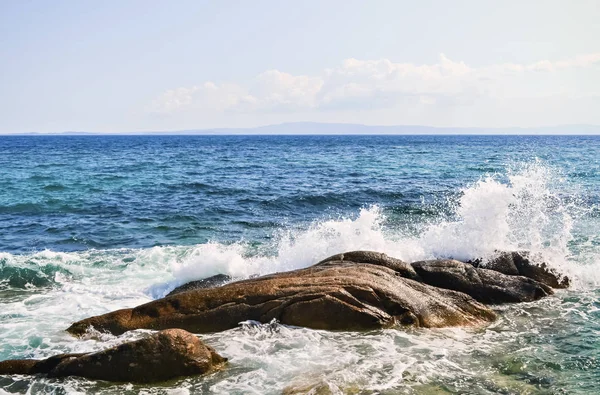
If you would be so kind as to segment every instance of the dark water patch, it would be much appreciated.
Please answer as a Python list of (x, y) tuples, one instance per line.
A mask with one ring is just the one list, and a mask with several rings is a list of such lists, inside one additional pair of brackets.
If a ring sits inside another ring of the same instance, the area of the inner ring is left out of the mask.
[(35, 174), (37, 175), (31, 175), (28, 179), (28, 181), (50, 181), (54, 180), (55, 177), (53, 176), (45, 175), (41, 175)]
[(358, 193), (362, 195), (372, 197), (375, 199), (379, 199), (383, 201), (401, 201), (407, 199), (413, 199), (418, 196), (409, 196), (412, 194), (406, 191), (388, 190), (377, 189), (371, 188), (366, 188), (368, 189), (360, 190)]
[(261, 204), (266, 206), (286, 208), (287, 207), (323, 207), (340, 204), (352, 204), (351, 200), (344, 198), (348, 195), (344, 193), (339, 194), (333, 193), (327, 193), (325, 194), (313, 194), (315, 195), (304, 194), (286, 197), (282, 197), (272, 200), (262, 201)]
[(436, 217), (441, 213), (434, 207), (428, 207), (412, 205), (403, 205), (397, 206), (391, 205), (393, 206), (387, 206), (384, 208), (386, 213), (390, 212), (389, 213), (393, 215), (400, 215), (398, 216), (407, 215), (415, 215), (429, 217)]
[(491, 175), (502, 171), (502, 169), (498, 167), (486, 166), (470, 166), (466, 168), (466, 170), (473, 171), (485, 174), (489, 174)]
[(192, 215), (180, 214), (176, 214), (174, 215), (170, 215), (160, 220), (162, 222), (195, 222), (199, 220), (196, 216)]
[(248, 221), (240, 220), (238, 221), (234, 221), (231, 223), (238, 225), (239, 225), (245, 228), (275, 228), (282, 224), (272, 221), (259, 222), (255, 221)]
[(351, 177), (362, 177), (366, 176), (366, 173), (362, 173), (354, 171), (351, 171), (347, 173), (346, 176)]
[(43, 190), (52, 192), (59, 191), (63, 191), (67, 189), (64, 185), (58, 184), (51, 184), (47, 185), (42, 188)]
[(209, 184), (200, 182), (190, 182), (192, 183), (187, 183), (174, 185), (170, 184), (167, 188), (173, 190), (185, 189), (198, 190), (209, 190), (214, 187), (213, 186)]
[(114, 181), (125, 180), (129, 178), (128, 176), (116, 174), (93, 174), (92, 177), (97, 178), (103, 181)]
[(206, 174), (206, 172), (202, 171), (185, 171), (184, 174), (190, 176), (205, 176)]
[(214, 188), (205, 192), (210, 196), (232, 196), (239, 195), (247, 193), (246, 189), (227, 187), (223, 187), (221, 188)]
[(36, 168), (40, 168), (44, 169), (48, 168), (65, 167), (69, 166), (69, 164), (67, 163), (58, 162), (55, 162), (51, 163), (40, 163), (35, 165)]
[(64, 229), (57, 227), (49, 227), (45, 229), (46, 232), (50, 234), (58, 234), (65, 230)]
[(176, 229), (176, 228), (170, 226), (164, 225), (160, 225), (153, 228), (156, 229), (154, 230), (161, 232), (167, 232)]
[(10, 205), (0, 206), (0, 214), (10, 214), (33, 215), (41, 213), (45, 211), (45, 205), (38, 203), (18, 203)]
[(144, 223), (148, 223), (155, 222), (156, 220), (156, 219), (145, 217), (138, 217), (133, 219), (134, 222)]

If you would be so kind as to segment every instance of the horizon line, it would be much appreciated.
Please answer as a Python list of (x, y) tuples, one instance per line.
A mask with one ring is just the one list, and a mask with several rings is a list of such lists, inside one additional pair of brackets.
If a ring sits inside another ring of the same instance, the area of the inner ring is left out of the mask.
[[(396, 125), (370, 125), (354, 123), (302, 122), (285, 122), (287, 123), (272, 124), (250, 127), (225, 127), (190, 129), (143, 131), (108, 132), (91, 132), (70, 130), (55, 132), (0, 132), (0, 136), (33, 136), (56, 135), (132, 135), (272, 135), (508, 135), (587, 135), (600, 134), (600, 125), (588, 124), (568, 124), (544, 126), (520, 126), (498, 127), (474, 126), (437, 126), (400, 124)], [(376, 129), (388, 129), (390, 132), (378, 133), (369, 133), (365, 130), (345, 131), (336, 130), (308, 132), (301, 132), (297, 130), (283, 131), (268, 130), (287, 127), (296, 128), (304, 126), (335, 129), (343, 128)], [(587, 132), (564, 133), (556, 132), (548, 133), (547, 130), (558, 130), (556, 129), (568, 128), (589, 129)], [(394, 128), (408, 129), (413, 128), (423, 130), (421, 133), (412, 133), (408, 130), (404, 131), (393, 131)], [(440, 132), (426, 132), (422, 129), (436, 130)], [(538, 132), (530, 133), (525, 132), (538, 130)]]

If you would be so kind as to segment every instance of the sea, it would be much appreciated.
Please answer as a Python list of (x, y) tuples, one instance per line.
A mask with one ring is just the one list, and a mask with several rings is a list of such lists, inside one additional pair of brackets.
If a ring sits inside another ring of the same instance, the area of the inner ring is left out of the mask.
[(0, 136), (0, 359), (43, 358), (62, 353), (94, 351), (147, 335), (148, 331), (132, 331), (118, 337), (96, 331), (77, 339), (64, 331), (73, 321), (158, 299), (180, 284), (221, 273), (239, 278), (307, 267), (333, 254), (353, 250), (375, 250), (409, 262), (444, 257), (471, 259), (493, 254), (497, 250), (529, 250), (541, 253), (548, 264), (571, 278), (572, 286), (538, 302), (494, 306), (500, 319), (485, 328), (389, 329), (366, 332), (333, 332), (246, 321), (226, 332), (199, 335), (229, 361), (227, 367), (203, 377), (189, 377), (154, 385), (115, 384), (78, 378), (52, 379), (41, 376), (0, 376), (0, 394), (418, 394), (597, 394), (600, 390), (600, 136), (518, 136), (430, 135), (176, 136), (172, 135), (38, 136)]

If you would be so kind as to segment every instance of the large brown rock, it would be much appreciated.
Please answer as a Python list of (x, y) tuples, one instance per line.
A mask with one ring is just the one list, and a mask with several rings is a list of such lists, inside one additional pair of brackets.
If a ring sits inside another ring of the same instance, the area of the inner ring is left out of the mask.
[(546, 296), (553, 294), (552, 288), (527, 277), (515, 275), (507, 275), (496, 271), (474, 267), (470, 264), (454, 260), (431, 260), (411, 263), (413, 267), (424, 283), (434, 286), (466, 293), (481, 303), (492, 304), (526, 302), (534, 301)]
[(401, 273), (383, 265), (330, 260), (309, 268), (265, 276), (227, 284), (221, 287), (193, 290), (164, 298), (130, 309), (125, 309), (75, 322), (68, 330), (72, 334), (80, 335), (90, 327), (117, 334), (137, 328), (160, 329), (176, 327), (199, 333), (222, 331), (236, 327), (242, 321), (253, 320), (265, 323), (275, 319), (284, 324), (318, 329), (339, 330), (366, 330), (392, 326), (397, 324), (426, 327), (465, 326), (482, 325), (495, 319), (495, 313), (466, 294), (437, 288), (402, 277)]
[(547, 263), (543, 262), (542, 257), (534, 257), (530, 252), (524, 251), (514, 251), (510, 252), (499, 252), (485, 259), (479, 259), (472, 262), (474, 266), (500, 272), (509, 275), (518, 275), (523, 276), (544, 284), (553, 288), (568, 288), (570, 283), (569, 278), (561, 274), (554, 269), (549, 267)]
[(212, 348), (205, 345), (194, 335), (181, 329), (169, 329), (151, 335), (143, 339), (126, 343), (94, 353), (84, 354), (63, 354), (43, 360), (16, 360), (0, 362), (0, 374), (46, 374), (50, 377), (78, 376), (96, 380), (144, 383), (164, 381), (178, 377), (203, 374), (223, 364), (227, 360), (215, 352)]

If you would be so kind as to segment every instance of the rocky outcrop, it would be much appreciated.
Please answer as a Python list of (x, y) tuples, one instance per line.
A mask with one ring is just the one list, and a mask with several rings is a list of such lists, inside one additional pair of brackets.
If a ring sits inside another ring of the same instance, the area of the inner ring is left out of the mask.
[(487, 304), (513, 303), (534, 301), (546, 296), (553, 294), (553, 290), (548, 286), (526, 277), (515, 275), (507, 275), (497, 271), (480, 268), (476, 268), (469, 264), (454, 260), (432, 260), (411, 263), (413, 267), (424, 283), (437, 287), (455, 290), (469, 295), (478, 301)]
[(169, 296), (197, 289), (201, 289), (210, 288), (221, 286), (232, 280), (231, 276), (224, 274), (219, 274), (203, 279), (189, 282), (177, 287), (167, 294), (166, 296)]
[(473, 326), (485, 324), (495, 319), (495, 313), (466, 294), (446, 289), (437, 288), (402, 276), (406, 272), (413, 276), (414, 271), (402, 262), (381, 256), (381, 264), (348, 262), (346, 254), (344, 260), (334, 257), (309, 268), (265, 276), (227, 284), (221, 287), (193, 290), (170, 296), (130, 309), (125, 309), (86, 319), (73, 324), (67, 331), (78, 336), (90, 327), (117, 334), (133, 329), (146, 328), (155, 330), (176, 327), (199, 333), (222, 331), (236, 327), (242, 321), (253, 320), (265, 323), (275, 319), (284, 324), (318, 329), (339, 330), (367, 330), (399, 325), (424, 327)]
[(196, 282), (167, 297), (130, 309), (125, 309), (75, 322), (67, 331), (78, 336), (91, 327), (116, 334), (139, 328), (159, 330), (174, 327), (182, 328), (196, 333), (217, 332), (236, 327), (240, 322), (250, 320), (266, 323), (275, 319), (284, 324), (318, 329), (339, 330), (367, 330), (397, 325), (431, 327), (482, 325), (495, 319), (494, 312), (482, 304), (528, 302), (553, 294), (552, 287), (563, 287), (569, 282), (547, 266), (537, 266), (530, 261), (528, 254), (512, 252), (499, 254), (491, 259), (468, 263), (451, 260), (437, 260), (407, 263), (380, 253), (369, 251), (354, 251), (332, 256), (308, 268), (223, 284), (229, 277), (221, 275)]
[(567, 288), (570, 283), (570, 279), (562, 275), (555, 270), (549, 267), (547, 263), (543, 262), (542, 257), (535, 257), (530, 253), (526, 251), (515, 251), (511, 252), (500, 252), (486, 259), (479, 259), (471, 263), (476, 267), (497, 271), (509, 275), (519, 275), (529, 278), (553, 288)]
[(215, 352), (212, 348), (205, 345), (195, 336), (190, 333), (180, 329), (169, 329), (151, 335), (143, 339), (126, 343), (94, 353), (84, 354), (62, 354), (43, 360), (12, 360), (0, 362), (0, 374), (46, 374), (50, 377), (57, 377), (78, 376), (96, 380), (143, 383), (160, 382), (179, 377), (204, 374), (222, 365), (227, 360)]

